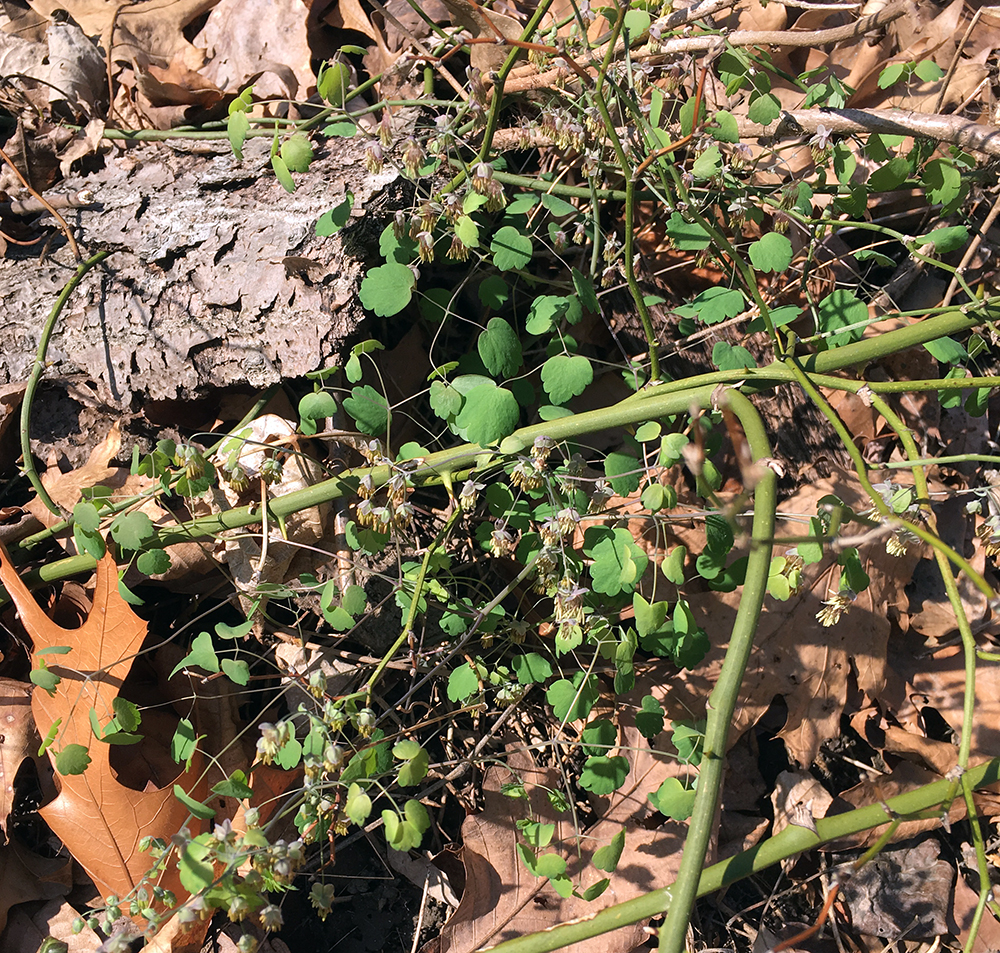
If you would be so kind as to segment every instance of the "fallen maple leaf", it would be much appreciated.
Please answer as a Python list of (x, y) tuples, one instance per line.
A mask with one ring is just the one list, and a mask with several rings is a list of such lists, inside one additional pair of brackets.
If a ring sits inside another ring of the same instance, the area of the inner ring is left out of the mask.
[[(58, 796), (38, 812), (92, 878), (102, 895), (128, 896), (152, 865), (152, 858), (139, 850), (139, 841), (146, 836), (168, 839), (189, 821), (188, 809), (175, 797), (171, 787), (138, 791), (120, 784), (110, 764), (111, 745), (95, 739), (91, 723), (92, 711), (103, 726), (114, 716), (113, 702), (146, 635), (146, 624), (131, 611), (118, 592), (116, 561), (108, 554), (98, 563), (94, 599), (90, 615), (79, 629), (63, 629), (47, 617), (17, 574), (4, 547), (0, 546), (0, 579), (15, 604), (24, 627), (33, 640), (32, 668), (40, 668), (43, 659), (51, 663), (48, 670), (61, 679), (51, 692), (36, 687), (31, 704), (35, 721), (43, 737), (58, 722), (58, 734), (49, 751), (51, 758), (71, 744), (85, 747), (91, 762), (81, 774), (57, 775)], [(174, 868), (160, 879), (162, 885), (183, 896)], [(197, 767), (177, 781), (187, 790), (194, 788)], [(47, 649), (70, 646), (66, 654), (45, 654)]]

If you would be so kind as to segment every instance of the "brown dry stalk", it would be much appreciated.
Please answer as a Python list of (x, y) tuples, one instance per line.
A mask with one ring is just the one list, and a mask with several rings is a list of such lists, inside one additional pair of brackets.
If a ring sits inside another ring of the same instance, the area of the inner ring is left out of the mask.
[(766, 126), (743, 119), (738, 120), (740, 137), (794, 137), (816, 132), (820, 124), (828, 131), (845, 134), (870, 132), (922, 137), (958, 146), (962, 149), (984, 153), (991, 156), (1000, 156), (1000, 127), (974, 123), (959, 116), (921, 113), (917, 111), (841, 109), (822, 107), (808, 110), (783, 110), (778, 120)]

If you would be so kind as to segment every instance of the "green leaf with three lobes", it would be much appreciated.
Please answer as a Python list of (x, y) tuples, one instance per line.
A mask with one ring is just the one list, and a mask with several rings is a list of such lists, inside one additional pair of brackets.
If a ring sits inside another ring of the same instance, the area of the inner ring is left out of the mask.
[(110, 533), (113, 539), (122, 547), (129, 550), (137, 550), (154, 537), (155, 531), (153, 524), (149, 516), (142, 512), (133, 512), (118, 515), (112, 522), (110, 528)]
[(360, 431), (373, 436), (377, 436), (385, 432), (388, 425), (389, 415), (389, 407), (385, 397), (371, 385), (352, 387), (351, 396), (343, 399), (343, 407), (351, 415)]
[(623, 528), (592, 527), (585, 532), (584, 551), (593, 561), (590, 570), (594, 590), (612, 596), (624, 591), (633, 592), (648, 563), (648, 558), (643, 550), (635, 544), (630, 532)]
[(560, 679), (553, 683), (546, 692), (546, 699), (552, 707), (555, 715), (561, 722), (568, 722), (586, 718), (599, 698), (599, 687), (596, 675), (576, 671), (572, 680)]
[(668, 778), (660, 786), (656, 793), (647, 795), (649, 800), (657, 811), (674, 820), (685, 820), (691, 816), (696, 792), (692, 789), (685, 788), (677, 778)]
[(415, 741), (407, 739), (397, 743), (393, 748), (393, 755), (404, 762), (399, 768), (397, 780), (401, 787), (413, 787), (420, 783), (426, 775), (429, 767), (429, 754)]
[(308, 171), (313, 158), (313, 150), (308, 138), (303, 133), (295, 133), (283, 142), (280, 149), (280, 155), (289, 171), (303, 173)]
[(522, 351), (519, 337), (509, 323), (502, 318), (493, 317), (478, 337), (477, 348), (482, 361), (492, 375), (507, 378), (512, 377), (520, 367), (522, 362)]
[(193, 640), (190, 652), (172, 670), (169, 677), (171, 678), (179, 671), (189, 666), (197, 666), (210, 673), (220, 672), (220, 666), (218, 658), (215, 652), (211, 635), (207, 632), (202, 632)]
[(239, 799), (246, 799), (253, 796), (253, 789), (248, 786), (246, 774), (241, 770), (237, 769), (229, 778), (212, 786), (212, 792), (221, 796)]
[(791, 263), (793, 255), (792, 243), (785, 235), (775, 232), (771, 232), (749, 245), (749, 256), (752, 264), (759, 271), (778, 273), (785, 271)]
[(561, 404), (582, 393), (593, 380), (593, 368), (590, 361), (582, 355), (573, 355), (557, 354), (547, 360), (542, 366), (541, 375), (543, 387), (554, 404)]
[(385, 317), (392, 316), (403, 310), (410, 302), (416, 279), (414, 274), (407, 264), (392, 261), (380, 266), (370, 269), (361, 283), (359, 296), (363, 306), (377, 315)]
[(345, 805), (345, 812), (350, 820), (357, 826), (363, 825), (372, 811), (372, 801), (358, 783), (354, 782), (349, 785)]
[(641, 708), (636, 714), (635, 718), (636, 726), (642, 735), (649, 740), (653, 739), (663, 731), (664, 723), (664, 712), (660, 704), (653, 695), (647, 695), (642, 698)]
[(178, 869), (181, 882), (185, 889), (194, 895), (209, 888), (215, 880), (215, 870), (210, 858), (211, 850), (202, 838), (208, 839), (206, 835), (199, 835), (199, 837), (185, 845), (180, 852), (178, 860)]
[(459, 433), (471, 442), (484, 447), (497, 443), (515, 430), (520, 419), (520, 408), (514, 395), (510, 390), (500, 387), (488, 380), (467, 393), (461, 410), (454, 420)]
[(530, 237), (522, 235), (514, 226), (504, 226), (495, 233), (490, 246), (493, 253), (493, 263), (501, 271), (521, 269), (527, 266), (532, 257), (533, 247)]
[(37, 668), (33, 668), (29, 674), (29, 678), (32, 683), (50, 694), (54, 696), (56, 688), (61, 681), (60, 677), (49, 669), (43, 659), (39, 659), (39, 664)]
[(72, 743), (66, 745), (56, 754), (55, 765), (57, 772), (62, 775), (82, 775), (91, 762), (87, 747), (79, 744)]

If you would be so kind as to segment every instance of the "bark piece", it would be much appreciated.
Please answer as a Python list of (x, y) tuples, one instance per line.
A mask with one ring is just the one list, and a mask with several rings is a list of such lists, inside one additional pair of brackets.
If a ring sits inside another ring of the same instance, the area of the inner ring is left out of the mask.
[[(78, 211), (71, 220), (85, 249), (107, 247), (115, 250), (103, 269), (90, 272), (60, 317), (47, 355), (56, 375), (79, 373), (101, 383), (107, 403), (126, 409), (134, 395), (156, 400), (198, 397), (212, 387), (243, 384), (261, 387), (320, 368), (336, 355), (364, 315), (355, 295), (363, 273), (362, 262), (345, 251), (343, 233), (319, 239), (314, 232), (317, 219), (353, 192), (356, 217), (370, 212), (373, 201), (389, 189), (386, 205), (402, 205), (409, 186), (392, 170), (369, 176), (362, 165), (363, 141), (336, 139), (320, 150), (309, 172), (296, 175), (296, 192), (286, 193), (269, 170), (269, 141), (248, 140), (242, 164), (230, 154), (205, 155), (179, 152), (165, 145), (143, 145), (110, 160), (101, 172), (68, 180), (67, 189), (93, 189), (98, 204)], [(0, 288), (7, 317), (0, 327), (0, 381), (24, 379), (31, 366), (43, 320), (72, 271), (71, 258), (64, 247), (41, 265), (35, 260), (0, 260)], [(375, 229), (360, 242), (375, 241), (387, 218), (376, 213), (348, 232)], [(322, 265), (303, 274), (286, 269), (287, 256), (306, 257)]]

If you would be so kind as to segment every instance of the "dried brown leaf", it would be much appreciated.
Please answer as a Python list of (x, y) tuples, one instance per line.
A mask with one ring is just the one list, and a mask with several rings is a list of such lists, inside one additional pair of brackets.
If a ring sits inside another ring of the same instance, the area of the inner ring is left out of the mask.
[[(113, 702), (146, 635), (146, 624), (133, 613), (118, 592), (115, 560), (108, 554), (98, 563), (93, 608), (81, 628), (63, 629), (48, 618), (20, 579), (4, 548), (0, 547), (0, 579), (18, 610), (21, 621), (33, 641), (32, 666), (38, 668), (43, 659), (61, 680), (52, 694), (39, 688), (32, 696), (32, 713), (42, 735), (59, 721), (59, 733), (50, 751), (50, 757), (70, 743), (87, 747), (91, 762), (82, 775), (56, 775), (60, 794), (38, 812), (94, 880), (101, 894), (127, 895), (152, 865), (150, 857), (138, 849), (143, 836), (170, 838), (189, 818), (188, 809), (174, 796), (172, 787), (137, 791), (120, 784), (110, 765), (111, 745), (95, 740), (89, 717), (93, 709), (102, 725), (113, 717)], [(184, 893), (172, 870), (161, 881), (181, 897)], [(197, 765), (191, 775), (176, 779), (189, 792), (196, 788)], [(41, 656), (43, 650), (68, 645), (72, 650), (66, 654)]]
[(36, 756), (39, 745), (39, 739), (31, 712), (31, 684), (3, 677), (0, 681), (0, 827), (6, 840), (6, 823), (12, 807), (14, 798), (14, 782), (18, 769), (25, 758)]

